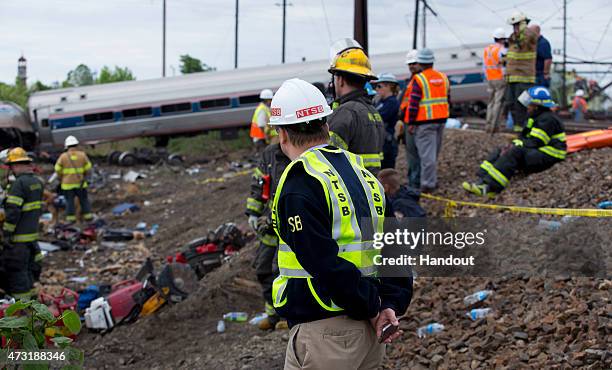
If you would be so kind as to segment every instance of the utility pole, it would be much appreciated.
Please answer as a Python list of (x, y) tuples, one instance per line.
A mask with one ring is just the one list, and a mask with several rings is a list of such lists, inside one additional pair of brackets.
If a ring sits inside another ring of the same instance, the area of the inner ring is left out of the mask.
[(162, 77), (166, 77), (166, 0), (163, 0), (163, 16), (162, 47)]
[(368, 53), (368, 32), (367, 9), (367, 0), (354, 0), (354, 38), (363, 48), (366, 54)]
[(561, 107), (565, 108), (567, 104), (566, 78), (566, 62), (567, 64), (566, 58), (567, 54), (566, 49), (567, 43), (566, 45), (567, 33), (567, 0), (563, 0), (563, 54), (562, 75), (562, 79), (561, 100), (562, 98)]
[(422, 22), (422, 48), (425, 48), (426, 46), (426, 21), (427, 7), (426, 0), (422, 0), (423, 2)]
[(285, 55), (286, 47), (285, 49), (286, 39), (286, 7), (287, 5), (286, 0), (283, 0), (282, 9), (283, 7), (282, 27), (282, 62), (284, 65), (285, 61)]
[(234, 43), (235, 49), (234, 68), (237, 69), (238, 67), (238, 27), (239, 7), (239, 0), (236, 0), (235, 5), (235, 38)]
[(415, 0), (415, 11), (414, 18), (413, 37), (413, 44), (412, 49), (417, 49), (417, 39), (418, 25), (419, 5), (419, 0)]

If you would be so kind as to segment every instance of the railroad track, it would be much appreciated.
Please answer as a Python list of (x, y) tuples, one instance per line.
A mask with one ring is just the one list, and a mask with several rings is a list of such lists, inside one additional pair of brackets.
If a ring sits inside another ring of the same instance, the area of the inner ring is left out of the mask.
[[(612, 122), (604, 121), (597, 121), (580, 123), (576, 123), (572, 121), (563, 120), (566, 132), (571, 133), (575, 133), (594, 130), (603, 129), (607, 128), (612, 127)], [(485, 126), (485, 120), (477, 117), (468, 117), (464, 118), (460, 118), (462, 122), (467, 123), (470, 129), (480, 130), (484, 130)], [(504, 125), (502, 132), (511, 132), (506, 130)]]

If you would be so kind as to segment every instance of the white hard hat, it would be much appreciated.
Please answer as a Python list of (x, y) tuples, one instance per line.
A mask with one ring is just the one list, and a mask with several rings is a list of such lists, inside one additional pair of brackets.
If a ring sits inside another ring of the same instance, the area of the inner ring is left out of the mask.
[(411, 49), (406, 55), (406, 59), (405, 64), (410, 65), (408, 64), (413, 64), (417, 62), (417, 59), (416, 61), (418, 51), (415, 49)]
[(67, 147), (74, 146), (79, 144), (79, 142), (77, 138), (71, 135), (65, 139), (65, 141), (64, 145), (67, 149)]
[(519, 11), (517, 11), (513, 13), (510, 18), (508, 18), (507, 22), (509, 25), (513, 25), (522, 21), (526, 21), (528, 22), (530, 21), (524, 13)]
[(1, 162), (5, 162), (8, 157), (8, 152), (9, 154), (10, 149), (5, 149), (1, 151), (0, 152), (0, 160)]
[(503, 39), (507, 38), (507, 35), (504, 29), (500, 27), (495, 29), (492, 35), (494, 39)]
[(579, 97), (583, 97), (585, 94), (584, 90), (580, 89), (579, 89), (575, 91), (575, 96)]
[(349, 38), (344, 38), (335, 41), (330, 47), (329, 60), (331, 65), (334, 61), (336, 56), (337, 55), (344, 50), (352, 48), (356, 48), (363, 49), (363, 48), (356, 40)]
[(263, 89), (260, 93), (259, 98), (262, 100), (270, 100), (272, 99), (274, 94), (273, 94), (272, 90), (268, 89)]
[(325, 117), (333, 113), (321, 91), (311, 84), (298, 78), (294, 78), (285, 81), (275, 94), (271, 104), (271, 116), (269, 125), (275, 126), (296, 124), (311, 121)]
[(424, 64), (433, 64), (435, 60), (434, 54), (432, 49), (427, 48), (423, 48), (418, 50), (416, 60), (417, 58), (417, 63)]
[(398, 84), (399, 83), (397, 79), (394, 74), (390, 73), (382, 73), (380, 74), (379, 74), (377, 79), (372, 81), (371, 82), (375, 84), (378, 83), (385, 82)]

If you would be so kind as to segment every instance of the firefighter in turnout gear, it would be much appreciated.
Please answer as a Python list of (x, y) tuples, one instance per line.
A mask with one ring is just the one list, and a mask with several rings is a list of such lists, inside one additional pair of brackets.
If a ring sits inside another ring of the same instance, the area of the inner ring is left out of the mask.
[(506, 97), (506, 103), (512, 115), (515, 131), (520, 132), (527, 119), (527, 112), (524, 106), (518, 102), (518, 97), (526, 90), (534, 86), (536, 77), (536, 67), (537, 45), (538, 35), (526, 26), (530, 21), (525, 14), (521, 12), (517, 12), (508, 19), (508, 24), (513, 25), (514, 31), (508, 39), (508, 50), (506, 56), (506, 73), (505, 77), (507, 82)]
[(519, 170), (528, 173), (533, 173), (543, 171), (566, 158), (566, 136), (563, 124), (551, 109), (556, 106), (551, 97), (549, 90), (542, 86), (536, 86), (527, 90), (519, 97), (520, 103), (527, 107), (529, 118), (525, 127), (518, 138), (505, 150), (496, 149), (481, 165), (478, 172), (480, 180), (475, 183), (463, 182), (463, 188), (467, 191), (482, 196), (492, 197), (507, 187), (512, 176)]
[(378, 78), (372, 71), (370, 63), (364, 51), (353, 40), (349, 40), (348, 47), (338, 51), (334, 57), (328, 72), (332, 74), (332, 83), (336, 99), (332, 104), (334, 111), (327, 120), (330, 128), (330, 143), (335, 146), (359, 155), (364, 161), (366, 168), (375, 174), (380, 170), (384, 143), (386, 134), (383, 119), (371, 102), (370, 98), (364, 88), (365, 82)]
[[(285, 369), (317, 368), (338, 369), (377, 369), (382, 362), (385, 348), (379, 341), (382, 329), (387, 324), (398, 325), (397, 317), (405, 313), (412, 294), (412, 278), (378, 278), (374, 260), (380, 251), (372, 247), (373, 233), (383, 231), (385, 204), (383, 187), (370, 171), (366, 170), (364, 158), (347, 151), (328, 145), (329, 133), (326, 118), (332, 113), (324, 97), (316, 87), (300, 79), (292, 79), (284, 82), (275, 95), (271, 107), (272, 115), (270, 124), (278, 129), (281, 149), (292, 161), (282, 174), (273, 202), (273, 225), (279, 237), (278, 265), (280, 274), (273, 283), (273, 304), (278, 313), (287, 319), (291, 329), (286, 352)], [(389, 343), (400, 335), (399, 331), (383, 341)]]
[(75, 206), (75, 197), (78, 198), (81, 208), (82, 216), (84, 220), (92, 220), (93, 216), (87, 190), (88, 184), (86, 180), (87, 175), (91, 169), (92, 165), (87, 155), (82, 151), (77, 148), (79, 141), (73, 136), (68, 136), (65, 140), (65, 147), (67, 151), (63, 153), (58, 159), (55, 165), (55, 171), (61, 181), (61, 189), (66, 201), (66, 221), (71, 223), (76, 221)]
[(260, 322), (259, 327), (263, 329), (273, 329), (280, 320), (272, 304), (272, 283), (278, 275), (278, 267), (276, 259), (278, 247), (278, 238), (272, 226), (271, 217), (271, 205), (278, 183), (283, 172), (290, 161), (281, 150), (280, 144), (271, 144), (262, 153), (258, 165), (255, 169), (252, 178), (250, 195), (247, 199), (246, 213), (248, 217), (249, 224), (258, 236), (260, 242), (253, 265), (256, 271), (257, 278), (261, 285), (265, 306), (265, 312), (268, 317)]
[(28, 157), (24, 149), (17, 147), (10, 151), (6, 160), (11, 172), (15, 175), (15, 181), (11, 184), (4, 202), (5, 216), (3, 227), (3, 242), (1, 247), (0, 260), (4, 276), (0, 276), (0, 287), (7, 293), (16, 299), (30, 299), (34, 293), (34, 282), (38, 280), (41, 272), (41, 263), (43, 256), (38, 246), (38, 232), (39, 218), (41, 214), (44, 182), (33, 174), (32, 159)]

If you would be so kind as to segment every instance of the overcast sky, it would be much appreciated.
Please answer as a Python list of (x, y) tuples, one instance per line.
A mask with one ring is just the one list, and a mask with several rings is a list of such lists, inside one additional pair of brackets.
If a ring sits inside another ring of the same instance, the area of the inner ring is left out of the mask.
[[(162, 0), (0, 0), (0, 81), (12, 83), (16, 75), (17, 61), (22, 52), (28, 61), (28, 83), (40, 80), (46, 83), (64, 80), (68, 71), (83, 62), (96, 71), (105, 65), (129, 66), (138, 79), (161, 77)], [(511, 32), (504, 20), (515, 10), (522, 10), (536, 22), (542, 24), (543, 33), (551, 42), (553, 49), (562, 48), (562, 31), (554, 28), (561, 26), (562, 0), (429, 0), (429, 4), (439, 15), (438, 19), (428, 15), (427, 45), (433, 48), (491, 41), (491, 31), (500, 26)], [(232, 69), (234, 61), (234, 0), (167, 0), (167, 76), (178, 74), (179, 55), (187, 53), (219, 69)], [(331, 40), (353, 36), (353, 0), (288, 0), (292, 5), (287, 8), (287, 62), (299, 62), (304, 56), (307, 60), (326, 59)], [(281, 37), (282, 17), (281, 0), (240, 0), (239, 41), (239, 67), (280, 64), (281, 59)], [(568, 55), (579, 58), (612, 60), (612, 0), (568, 0), (569, 30)], [(411, 47), (414, 0), (368, 0), (370, 54), (405, 51)], [(583, 71), (592, 67), (577, 67)]]

